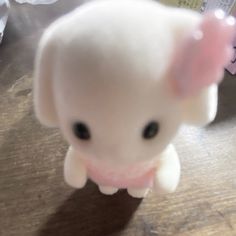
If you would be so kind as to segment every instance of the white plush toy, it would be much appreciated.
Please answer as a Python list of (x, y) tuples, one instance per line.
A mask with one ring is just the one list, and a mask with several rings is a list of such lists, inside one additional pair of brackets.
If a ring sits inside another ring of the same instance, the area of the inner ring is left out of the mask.
[(231, 43), (234, 32), (234, 19), (230, 17), (226, 18), (221, 10), (203, 16), (193, 11), (167, 7), (153, 1), (145, 0), (103, 0), (88, 3), (59, 19), (48, 28), (42, 38), (37, 55), (34, 90), (35, 113), (43, 125), (59, 127), (70, 145), (65, 161), (64, 172), (66, 182), (76, 188), (83, 188), (88, 178), (98, 184), (100, 191), (105, 194), (112, 194), (121, 188), (127, 188), (129, 194), (135, 197), (144, 197), (150, 188), (156, 193), (173, 192), (178, 185), (180, 174), (180, 165), (178, 156), (174, 148), (170, 143), (180, 126), (185, 123), (200, 126), (205, 125), (215, 118), (217, 107), (217, 85), (223, 77), (223, 69), (232, 56)]

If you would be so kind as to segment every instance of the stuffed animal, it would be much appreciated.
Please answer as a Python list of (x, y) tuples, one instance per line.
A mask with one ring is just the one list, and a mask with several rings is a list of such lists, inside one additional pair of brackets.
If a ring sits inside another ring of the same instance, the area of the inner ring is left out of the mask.
[(102, 193), (111, 195), (121, 189), (126, 189), (132, 197), (144, 197), (150, 189), (157, 193), (169, 193), (176, 189), (180, 176), (180, 164), (177, 152), (171, 142), (181, 125), (186, 124), (204, 126), (214, 119), (217, 109), (217, 84), (222, 80), (224, 69), (232, 55), (231, 43), (233, 38), (235, 23), (233, 17), (225, 17), (223, 12), (219, 10), (202, 15), (192, 11), (164, 6), (154, 1), (146, 0), (102, 0), (88, 3), (59, 19), (48, 28), (42, 37), (37, 54), (34, 87), (34, 99), (36, 115), (40, 122), (46, 126), (59, 127), (70, 146), (65, 158), (64, 169), (65, 181), (74, 188), (83, 188), (88, 178), (96, 183)]

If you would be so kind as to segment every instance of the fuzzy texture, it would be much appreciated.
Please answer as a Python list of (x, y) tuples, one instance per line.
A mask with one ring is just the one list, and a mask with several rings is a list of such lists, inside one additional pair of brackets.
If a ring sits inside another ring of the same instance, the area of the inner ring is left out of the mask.
[[(144, 197), (150, 188), (159, 193), (173, 192), (178, 185), (180, 174), (180, 166), (178, 156), (174, 148), (170, 143), (182, 124), (204, 125), (212, 121), (216, 115), (217, 105), (217, 84), (222, 78), (223, 67), (229, 59), (230, 42), (233, 34), (233, 21), (212, 13), (202, 16), (192, 11), (167, 7), (155, 2), (146, 0), (103, 0), (89, 3), (77, 9), (53, 23), (46, 31), (41, 40), (37, 54), (34, 87), (34, 99), (36, 115), (45, 126), (58, 126), (71, 146), (66, 156), (64, 171), (65, 179), (68, 184), (76, 188), (80, 188), (85, 185), (88, 177), (98, 184), (101, 191), (106, 194), (113, 194), (120, 188), (127, 188), (131, 196), (138, 197)], [(75, 122), (83, 122), (87, 124), (91, 133), (91, 140), (81, 140), (76, 137), (72, 128)], [(148, 140), (143, 139), (142, 134), (144, 127), (152, 120), (159, 122), (159, 132), (155, 138)], [(206, 67), (202, 68), (202, 60), (206, 61), (206, 56), (211, 65), (210, 70)], [(214, 36), (220, 34), (225, 35), (222, 40), (218, 39), (214, 41)], [(215, 32), (214, 25), (221, 25)], [(213, 30), (207, 33), (211, 25)]]

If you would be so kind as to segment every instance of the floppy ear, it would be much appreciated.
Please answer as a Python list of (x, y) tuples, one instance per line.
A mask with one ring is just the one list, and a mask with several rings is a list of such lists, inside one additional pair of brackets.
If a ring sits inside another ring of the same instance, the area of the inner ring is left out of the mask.
[(202, 126), (206, 125), (214, 120), (217, 112), (218, 98), (218, 88), (217, 84), (215, 84), (201, 90), (198, 94), (194, 96), (190, 96), (187, 98), (182, 100), (182, 109), (183, 121), (187, 124), (198, 126)]
[(34, 102), (35, 112), (37, 117), (42, 124), (49, 126), (57, 126), (57, 116), (54, 102), (53, 87), (52, 81), (54, 69), (55, 61), (55, 48), (56, 46), (53, 40), (53, 34), (49, 29), (43, 36), (40, 42), (36, 58), (36, 62), (34, 80)]
[(171, 69), (171, 83), (176, 96), (182, 100), (184, 121), (191, 124), (198, 125), (204, 125), (213, 120), (215, 116), (217, 108), (217, 84), (222, 80), (224, 72), (224, 68), (229, 62), (232, 56), (233, 51), (232, 44), (233, 38), (235, 31), (235, 22), (233, 17), (225, 18), (224, 13), (220, 10), (204, 15), (201, 21), (196, 29), (192, 31), (191, 35), (184, 39), (182, 44), (176, 51)]

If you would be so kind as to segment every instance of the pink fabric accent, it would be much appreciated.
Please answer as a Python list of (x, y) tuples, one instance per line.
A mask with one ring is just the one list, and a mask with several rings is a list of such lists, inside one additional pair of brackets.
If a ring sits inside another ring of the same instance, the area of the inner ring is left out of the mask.
[(151, 170), (143, 175), (138, 177), (134, 178), (123, 177), (121, 174), (117, 174), (113, 173), (112, 175), (105, 175), (101, 172), (96, 170), (88, 169), (88, 174), (91, 179), (98, 184), (104, 186), (110, 186), (120, 188), (126, 188), (130, 187), (137, 188), (149, 188), (153, 186), (154, 172), (154, 170)]
[(153, 167), (153, 163), (142, 163), (118, 168), (115, 166), (112, 167), (104, 163), (96, 161), (96, 163), (91, 161), (85, 160), (85, 164), (87, 168), (88, 177), (92, 180), (99, 185), (106, 186), (110, 186), (120, 188), (126, 188), (130, 187), (137, 188), (148, 188), (153, 186), (154, 177), (156, 169), (156, 167)]
[(219, 83), (223, 77), (224, 68), (229, 62), (233, 55), (232, 47), (232, 43), (235, 32), (235, 22), (233, 17), (225, 18), (222, 12), (219, 10), (213, 13), (209, 13), (204, 16), (199, 28), (194, 31), (191, 36), (187, 38), (183, 45), (177, 51), (174, 60), (173, 67), (171, 73), (171, 77), (175, 91), (181, 97), (195, 94), (203, 88), (215, 83)]

